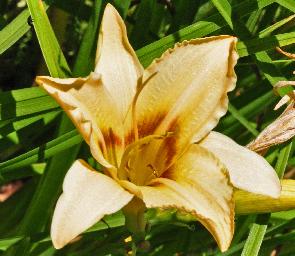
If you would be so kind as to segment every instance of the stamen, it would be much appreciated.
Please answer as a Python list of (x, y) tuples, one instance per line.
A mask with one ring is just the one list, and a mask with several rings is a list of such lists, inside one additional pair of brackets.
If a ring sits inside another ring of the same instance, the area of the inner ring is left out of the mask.
[[(142, 151), (142, 147), (148, 144), (154, 139), (163, 139), (167, 137), (172, 135), (171, 131), (162, 135), (150, 135), (140, 139), (137, 141), (127, 146), (123, 154), (120, 165), (118, 173), (120, 179), (125, 179), (128, 177), (130, 178), (131, 173), (130, 171), (132, 167), (131, 168), (130, 161), (131, 157), (136, 160), (136, 155), (134, 158), (134, 154), (137, 154), (141, 149)], [(126, 171), (126, 166), (128, 169), (128, 171)], [(157, 172), (154, 173), (157, 174)]]
[(159, 176), (158, 171), (154, 168), (152, 164), (149, 164), (146, 166), (152, 170), (152, 174), (157, 178), (159, 178)]

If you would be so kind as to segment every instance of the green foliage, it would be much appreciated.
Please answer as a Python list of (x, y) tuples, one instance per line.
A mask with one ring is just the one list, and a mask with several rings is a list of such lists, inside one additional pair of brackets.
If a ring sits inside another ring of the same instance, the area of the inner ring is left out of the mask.
[[(11, 0), (2, 0), (0, 6), (0, 67), (8, 73), (0, 75), (0, 185), (20, 178), (25, 184), (22, 189), (0, 205), (0, 255), (58, 256), (67, 255), (73, 256), (100, 255), (124, 255), (131, 245), (123, 240), (130, 235), (124, 227), (124, 217), (120, 212), (107, 217), (87, 231), (80, 240), (59, 251), (53, 249), (49, 235), (49, 226), (55, 203), (60, 193), (63, 178), (73, 161), (80, 156), (91, 161), (91, 156), (82, 142), (81, 137), (53, 99), (41, 89), (33, 86), (35, 74), (49, 74), (55, 77), (85, 76), (93, 69), (98, 32), (103, 9), (107, 2), (111, 2), (125, 19), (130, 40), (142, 64), (146, 67), (156, 58), (177, 42), (210, 35), (231, 34), (239, 38), (237, 49), (240, 57), (236, 70), (238, 77), (237, 89), (230, 95), (229, 110), (216, 129), (245, 145), (257, 136), (259, 132), (276, 118), (280, 113), (273, 111), (274, 104), (291, 88), (282, 90), (279, 97), (272, 92), (272, 85), (281, 80), (292, 80), (293, 62), (275, 51), (276, 45), (295, 53), (295, 36), (294, 21), (295, 2), (291, 0), (174, 0), (170, 1), (144, 0), (139, 1), (73, 0), (43, 1), (27, 0), (26, 6)], [(295, 255), (295, 211), (257, 216), (238, 216), (235, 235), (231, 248), (226, 252), (221, 254), (209, 233), (197, 223), (182, 219), (176, 212), (162, 212), (148, 211), (147, 216), (150, 220), (151, 228), (147, 238), (151, 244), (149, 255), (227, 255), (241, 255), (245, 256), (270, 255), (271, 251), (279, 248), (281, 255)], [(295, 166), (294, 143), (289, 142), (272, 148), (266, 156), (281, 178), (285, 174), (290, 175)], [(11, 79), (20, 66), (24, 77), (15, 81)], [(34, 63), (32, 69), (28, 62)]]

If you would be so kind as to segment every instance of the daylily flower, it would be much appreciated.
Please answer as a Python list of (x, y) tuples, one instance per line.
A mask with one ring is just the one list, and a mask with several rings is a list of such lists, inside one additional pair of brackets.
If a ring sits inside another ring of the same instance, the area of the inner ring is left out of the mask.
[(209, 231), (214, 237), (223, 252), (228, 248), (232, 239), (234, 230), (234, 210), (233, 187), (272, 197), (278, 197), (280, 193), (279, 179), (271, 166), (259, 155), (237, 144), (229, 138), (219, 133), (211, 131), (226, 112), (228, 102), (227, 93), (234, 89), (236, 81), (234, 67), (238, 57), (235, 48), (236, 38), (225, 35), (191, 40), (176, 44), (174, 48), (167, 51), (144, 70), (139, 61), (127, 38), (125, 25), (116, 10), (109, 3), (105, 10), (100, 31), (95, 70), (87, 78), (74, 78), (62, 79), (43, 76), (37, 77), (36, 81), (58, 102), (71, 119), (90, 147), (92, 155), (103, 167), (103, 173), (97, 172), (82, 160), (75, 161), (65, 177), (62, 194), (57, 202), (51, 226), (51, 237), (56, 248), (61, 248), (106, 215), (111, 214), (123, 208), (128, 227), (133, 231), (139, 233), (145, 228), (139, 217), (143, 214), (145, 208), (176, 208), (194, 215)]

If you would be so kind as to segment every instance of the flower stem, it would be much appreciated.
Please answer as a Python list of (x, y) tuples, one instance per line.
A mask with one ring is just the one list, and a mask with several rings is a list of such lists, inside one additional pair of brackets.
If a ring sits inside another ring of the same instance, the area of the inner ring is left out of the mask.
[(267, 213), (271, 212), (284, 211), (288, 210), (295, 209), (295, 180), (281, 180), (282, 191), (280, 197), (276, 199), (269, 197), (251, 193), (245, 191), (239, 190), (235, 191), (234, 195), (235, 203), (235, 210), (236, 214)]
[(137, 244), (138, 243), (142, 241), (144, 241), (145, 236), (146, 222), (144, 215), (146, 208), (144, 204), (141, 200), (136, 197), (135, 197), (123, 208), (123, 212), (125, 216), (125, 224), (128, 229), (132, 234), (132, 241)]

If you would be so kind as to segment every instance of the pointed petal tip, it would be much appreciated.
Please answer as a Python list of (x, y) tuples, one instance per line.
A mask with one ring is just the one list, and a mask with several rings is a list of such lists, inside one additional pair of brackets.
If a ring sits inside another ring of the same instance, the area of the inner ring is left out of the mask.
[(35, 79), (36, 83), (40, 84), (38, 83), (42, 81), (42, 77), (44, 76), (36, 76), (36, 77)]
[(59, 241), (59, 239), (57, 235), (56, 233), (55, 235), (55, 233), (51, 231), (50, 235), (51, 237), (52, 243), (54, 248), (58, 250), (63, 248), (67, 243), (65, 242)]
[(63, 239), (58, 234), (58, 233), (51, 230), (50, 233), (50, 235), (53, 247), (57, 250), (63, 249), (66, 245), (74, 243), (78, 241), (82, 238), (82, 235), (80, 235), (76, 237), (69, 241), (67, 241)]
[(143, 69), (138, 59), (134, 50), (128, 40), (126, 27), (124, 21), (114, 6), (108, 3), (105, 8), (99, 32), (100, 36), (98, 38), (95, 61), (95, 72), (102, 74), (102, 80), (104, 85), (110, 96), (117, 100), (114, 101), (114, 107), (118, 109), (118, 111), (124, 120), (132, 102), (132, 100), (136, 92), (137, 82), (142, 73)]
[(105, 9), (116, 10), (116, 9), (111, 3), (107, 3), (107, 4), (105, 8)]
[(219, 250), (223, 253), (227, 251), (229, 248), (231, 244), (233, 237), (233, 233), (231, 239), (226, 241), (227, 242), (221, 241), (216, 240)]
[(282, 188), (281, 185), (280, 180), (277, 176), (277, 179), (275, 179), (274, 186), (273, 185), (273, 189), (274, 190), (270, 191), (269, 196), (273, 198), (278, 199), (280, 197)]
[(50, 78), (49, 76), (38, 76), (35, 78), (35, 82), (40, 86), (43, 87), (43, 83), (44, 84), (46, 80)]
[(107, 4), (104, 11), (103, 18), (106, 16), (119, 16), (121, 20), (121, 17), (117, 10), (111, 3), (107, 3)]

